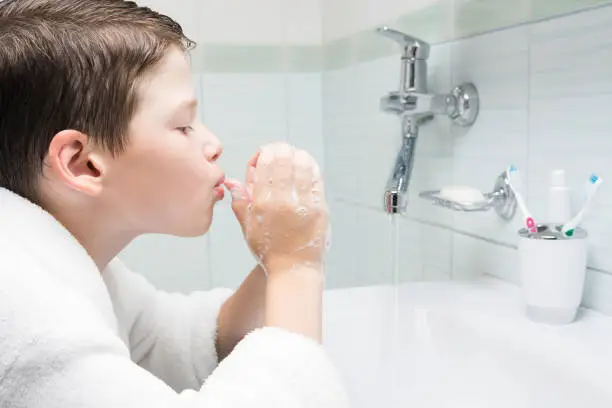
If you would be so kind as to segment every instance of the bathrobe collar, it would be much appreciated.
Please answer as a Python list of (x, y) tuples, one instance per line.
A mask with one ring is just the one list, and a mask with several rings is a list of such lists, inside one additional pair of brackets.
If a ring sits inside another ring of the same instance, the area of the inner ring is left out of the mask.
[(28, 255), (46, 271), (65, 285), (70, 286), (72, 290), (92, 302), (110, 328), (117, 334), (117, 322), (110, 297), (101, 275), (94, 261), (71, 233), (49, 213), (33, 203), (6, 189), (0, 187), (0, 234), (26, 251)]

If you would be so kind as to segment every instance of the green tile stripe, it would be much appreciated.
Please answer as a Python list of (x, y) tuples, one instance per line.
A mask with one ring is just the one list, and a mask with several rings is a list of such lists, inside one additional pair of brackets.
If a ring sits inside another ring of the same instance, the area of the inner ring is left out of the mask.
[[(239, 73), (286, 73), (315, 72), (338, 69), (400, 53), (399, 46), (391, 41), (376, 34), (374, 26), (348, 36), (319, 45), (304, 46), (200, 44), (191, 54), (192, 67), (195, 72)], [(408, 33), (432, 44), (455, 40), (521, 24), (575, 12), (606, 4), (612, 4), (612, 0), (439, 0), (427, 7), (401, 16), (394, 20), (382, 24)]]
[(295, 72), (320, 72), (322, 68), (322, 51), (321, 46), (291, 46), (285, 47), (272, 45), (256, 46), (226, 45), (200, 44), (191, 52), (191, 62), (193, 70), (197, 72), (240, 73), (272, 73)]

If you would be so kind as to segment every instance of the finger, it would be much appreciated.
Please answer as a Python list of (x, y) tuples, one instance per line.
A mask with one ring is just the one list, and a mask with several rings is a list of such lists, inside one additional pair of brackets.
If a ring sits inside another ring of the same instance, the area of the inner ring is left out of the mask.
[(280, 144), (274, 147), (274, 158), (272, 166), (272, 174), (271, 178), (272, 196), (276, 199), (293, 199), (294, 175), (295, 150), (292, 146), (285, 144)]
[(314, 160), (310, 154), (303, 150), (296, 150), (295, 155), (295, 173), (294, 177), (295, 183), (295, 189), (300, 203), (307, 206), (312, 203), (313, 175), (313, 168)]
[(224, 181), (224, 185), (228, 190), (231, 194), (232, 198), (232, 201), (250, 201), (246, 191), (246, 186), (238, 180), (231, 179), (227, 179)]
[(232, 198), (232, 209), (244, 232), (248, 216), (248, 210), (250, 203), (250, 199), (246, 190), (246, 186), (238, 181), (231, 179), (227, 179), (224, 183), (225, 187), (230, 191)]
[(314, 161), (313, 170), (313, 177), (312, 192), (311, 192), (313, 204), (325, 204), (325, 188), (323, 180), (321, 171), (319, 165)]
[(270, 191), (270, 181), (272, 178), (272, 170), (271, 166), (274, 159), (274, 151), (272, 145), (266, 145), (261, 148), (254, 172), (254, 181), (252, 197), (260, 199), (262, 196)]
[(257, 163), (258, 160), (261, 153), (261, 151), (259, 151), (255, 153), (248, 162), (249, 167), (256, 167)]
[(246, 179), (245, 185), (248, 195), (251, 199), (253, 196), (253, 192), (255, 183), (257, 163), (260, 155), (259, 151), (247, 162), (247, 167), (245, 181)]

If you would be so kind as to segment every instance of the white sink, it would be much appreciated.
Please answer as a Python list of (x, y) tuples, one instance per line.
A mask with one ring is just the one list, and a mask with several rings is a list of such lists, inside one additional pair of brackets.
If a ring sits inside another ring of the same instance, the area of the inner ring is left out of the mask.
[(471, 283), (454, 282), (405, 284), (396, 288), (384, 286), (329, 291), (326, 295), (326, 346), (345, 378), (355, 408), (378, 407), (451, 408), (612, 408), (612, 318), (589, 311), (582, 311), (578, 321), (564, 327), (549, 327), (530, 322), (523, 316), (519, 290), (515, 287), (490, 278)]

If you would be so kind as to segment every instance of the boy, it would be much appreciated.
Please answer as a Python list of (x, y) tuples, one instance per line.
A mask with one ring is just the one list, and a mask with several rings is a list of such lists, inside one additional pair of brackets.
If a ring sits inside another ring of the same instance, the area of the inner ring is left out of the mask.
[[(165, 407), (346, 407), (346, 399), (333, 367), (321, 347), (322, 258), (328, 217), (318, 166), (308, 154), (283, 144), (266, 145), (248, 164), (246, 184), (225, 179), (216, 162), (222, 151), (219, 141), (195, 117), (196, 107), (186, 52), (191, 45), (176, 22), (149, 9), (118, 0), (6, 0), (0, 3), (0, 407), (40, 408)], [(236, 292), (214, 291), (183, 296), (158, 292), (114, 258), (136, 236), (152, 232), (194, 237), (208, 231), (215, 203), (223, 198), (223, 184), (232, 191), (234, 212), (259, 263)]]

